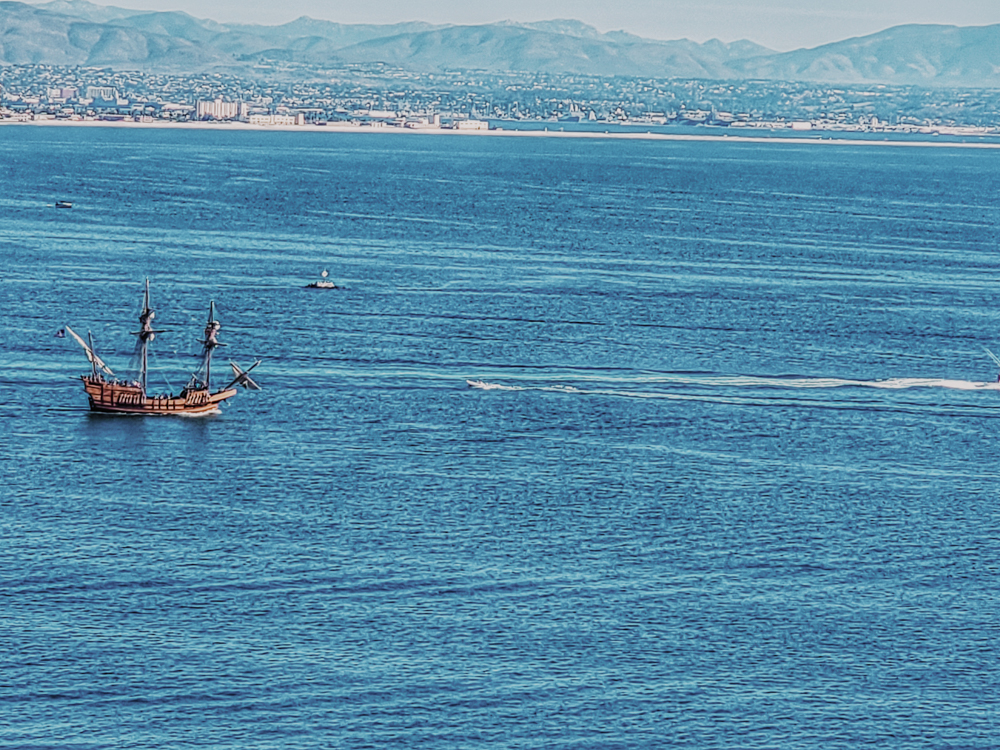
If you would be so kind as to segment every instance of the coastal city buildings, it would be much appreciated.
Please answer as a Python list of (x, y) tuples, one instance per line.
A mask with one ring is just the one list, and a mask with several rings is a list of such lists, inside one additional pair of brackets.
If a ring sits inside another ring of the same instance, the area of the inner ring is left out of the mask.
[(585, 123), (660, 126), (677, 124), (738, 128), (786, 128), (797, 131), (848, 131), (1000, 133), (1000, 90), (942, 89), (880, 85), (830, 86), (813, 83), (770, 81), (717, 81), (513, 73), (494, 75), (473, 71), (419, 74), (385, 65), (348, 65), (334, 69), (287, 64), (260, 67), (254, 79), (218, 73), (179, 75), (51, 65), (12, 65), (0, 67), (0, 121), (64, 120), (100, 120), (154, 122), (240, 122), (263, 126), (351, 125), (369, 127), (482, 129), (505, 122)]

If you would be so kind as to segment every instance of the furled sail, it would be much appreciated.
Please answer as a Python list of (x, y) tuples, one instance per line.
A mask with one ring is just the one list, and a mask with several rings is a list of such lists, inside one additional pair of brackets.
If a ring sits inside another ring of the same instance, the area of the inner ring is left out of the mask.
[(85, 350), (87, 358), (95, 368), (99, 368), (109, 375), (114, 375), (113, 371), (104, 363), (87, 343), (67, 325), (65, 329)]

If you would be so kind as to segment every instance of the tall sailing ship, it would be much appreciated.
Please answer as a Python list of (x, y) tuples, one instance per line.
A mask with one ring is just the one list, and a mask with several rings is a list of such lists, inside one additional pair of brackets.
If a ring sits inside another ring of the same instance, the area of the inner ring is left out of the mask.
[(202, 364), (178, 395), (151, 395), (147, 394), (148, 346), (161, 331), (153, 328), (154, 311), (150, 306), (149, 280), (146, 279), (143, 309), (139, 317), (140, 330), (132, 333), (137, 336), (138, 378), (120, 379), (95, 352), (92, 336), (88, 333), (88, 342), (67, 326), (65, 330), (83, 347), (92, 367), (90, 374), (81, 376), (92, 411), (120, 414), (199, 414), (217, 410), (222, 402), (237, 394), (236, 385), (249, 389), (260, 390), (260, 386), (250, 378), (249, 373), (260, 364), (260, 359), (244, 371), (236, 362), (230, 362), (235, 377), (223, 388), (213, 392), (211, 388), (211, 370), (213, 351), (220, 346), (227, 346), (216, 339), (222, 325), (215, 319), (214, 302), (210, 303), (209, 315), (204, 332)]

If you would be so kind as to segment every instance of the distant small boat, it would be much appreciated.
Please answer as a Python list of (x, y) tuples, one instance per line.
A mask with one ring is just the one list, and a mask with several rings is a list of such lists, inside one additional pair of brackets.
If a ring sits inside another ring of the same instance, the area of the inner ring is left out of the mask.
[(66, 201), (58, 201), (54, 204), (56, 208), (72, 208), (72, 202)]
[(322, 270), (321, 275), (322, 279), (311, 283), (306, 286), (306, 288), (327, 289), (336, 289), (337, 287), (334, 282), (326, 280), (326, 278), (330, 273), (326, 270)]

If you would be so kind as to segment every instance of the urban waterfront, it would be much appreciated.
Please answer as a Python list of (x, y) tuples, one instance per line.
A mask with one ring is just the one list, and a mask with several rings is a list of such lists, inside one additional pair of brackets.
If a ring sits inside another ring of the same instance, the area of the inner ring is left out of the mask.
[(501, 122), (512, 128), (541, 123), (580, 123), (607, 126), (710, 126), (716, 129), (750, 130), (790, 128), (862, 133), (996, 135), (1000, 132), (1000, 92), (992, 89), (873, 85), (834, 85), (789, 81), (662, 79), (621, 76), (610, 77), (512, 72), (503, 75), (472, 71), (426, 74), (384, 65), (349, 65), (334, 69), (304, 65), (260, 65), (253, 76), (228, 73), (173, 74), (40, 64), (0, 66), (0, 122), (66, 120), (173, 123), (242, 121), (263, 125), (349, 124), (405, 128), (458, 127), (478, 122)]

